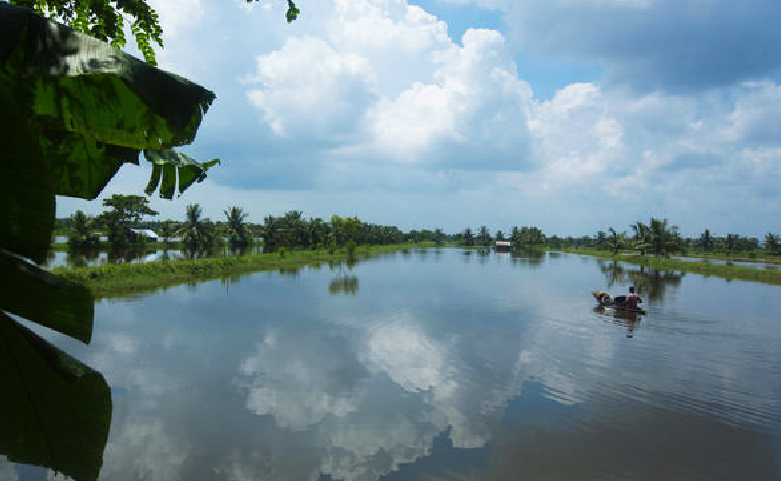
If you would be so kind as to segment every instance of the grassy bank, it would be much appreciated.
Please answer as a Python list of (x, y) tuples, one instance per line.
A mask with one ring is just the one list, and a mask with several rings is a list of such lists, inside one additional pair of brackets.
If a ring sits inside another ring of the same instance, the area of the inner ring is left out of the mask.
[[(82, 267), (57, 267), (50, 272), (74, 282), (83, 284), (90, 288), (96, 298), (126, 296), (150, 292), (181, 284), (220, 278), (234, 277), (253, 272), (267, 270), (291, 271), (305, 266), (348, 261), (347, 249), (341, 249), (331, 254), (325, 250), (299, 250), (285, 251), (283, 255), (276, 253), (247, 255), (243, 256), (136, 263), (129, 263)], [(359, 246), (356, 250), (355, 259), (359, 260), (386, 253), (409, 249), (417, 249), (434, 247), (434, 242), (423, 242), (414, 244), (403, 244), (380, 246)]]
[(722, 278), (729, 280), (741, 280), (758, 282), (777, 285), (781, 285), (781, 271), (761, 269), (751, 267), (730, 265), (718, 265), (696, 261), (687, 261), (658, 257), (637, 255), (633, 253), (620, 253), (616, 255), (603, 250), (580, 248), (582, 249), (567, 249), (561, 251), (571, 253), (587, 255), (604, 259), (644, 266), (659, 270), (674, 270)]

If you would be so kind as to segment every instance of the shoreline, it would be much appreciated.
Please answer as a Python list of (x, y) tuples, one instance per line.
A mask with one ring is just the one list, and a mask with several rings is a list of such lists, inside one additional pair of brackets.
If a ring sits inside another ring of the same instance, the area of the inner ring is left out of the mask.
[[(96, 299), (132, 296), (152, 293), (182, 284), (235, 277), (262, 271), (277, 270), (282, 272), (299, 269), (306, 266), (317, 266), (328, 263), (350, 261), (346, 248), (341, 248), (330, 255), (327, 250), (286, 250), (283, 258), (278, 252), (263, 254), (195, 259), (164, 260), (141, 263), (127, 263), (77, 267), (55, 267), (50, 272), (67, 280), (88, 287)], [(659, 270), (674, 270), (730, 280), (740, 280), (781, 286), (781, 271), (731, 265), (724, 265), (623, 253), (615, 255), (609, 252), (589, 249), (547, 249), (550, 251), (584, 255), (601, 259), (648, 267)], [(437, 248), (434, 242), (422, 242), (414, 244), (400, 244), (369, 246), (359, 246), (354, 257), (356, 261), (399, 251)], [(440, 248), (452, 248), (472, 250), (476, 247), (444, 245)]]
[(635, 254), (613, 254), (606, 251), (579, 249), (559, 249), (560, 252), (583, 255), (641, 266), (659, 270), (675, 270), (702, 275), (706, 277), (718, 277), (729, 281), (736, 280), (764, 283), (764, 284), (781, 285), (781, 271), (742, 266), (713, 264), (708, 262), (692, 261), (687, 261), (661, 257), (652, 257)]
[[(327, 250), (285, 250), (284, 257), (280, 256), (279, 252), (231, 257), (222, 257), (198, 259), (165, 260), (140, 263), (126, 263), (79, 267), (56, 267), (49, 272), (72, 282), (81, 284), (89, 288), (96, 300), (114, 297), (131, 297), (136, 295), (152, 293), (182, 284), (235, 277), (261, 271), (276, 270), (282, 271), (299, 269), (303, 267), (338, 262), (347, 262), (351, 260), (345, 248), (341, 248), (330, 255)], [(358, 261), (382, 254), (408, 250), (427, 249), (436, 247), (432, 241), (413, 244), (398, 244), (357, 247), (354, 260)]]

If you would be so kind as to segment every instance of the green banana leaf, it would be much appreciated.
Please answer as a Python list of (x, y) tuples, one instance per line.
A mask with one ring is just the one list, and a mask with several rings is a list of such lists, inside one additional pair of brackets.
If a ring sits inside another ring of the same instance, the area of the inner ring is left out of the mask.
[(112, 406), (110, 389), (102, 375), (56, 348), (29, 330), (0, 312), (0, 427), (0, 453), (13, 462), (47, 467), (71, 477), (77, 481), (96, 481), (101, 468), (112, 415)]
[(0, 309), (15, 314), (72, 337), (86, 343), (90, 342), (93, 328), (94, 310), (94, 300), (88, 288), (74, 284), (37, 267), (14, 255), (0, 249), (0, 275), (5, 285), (0, 291)]
[(145, 150), (144, 154), (147, 160), (154, 165), (149, 184), (145, 190), (146, 194), (150, 195), (160, 186), (159, 195), (163, 198), (171, 199), (176, 188), (176, 180), (178, 171), (178, 190), (180, 195), (191, 185), (195, 182), (202, 182), (206, 177), (206, 171), (211, 167), (221, 162), (218, 158), (207, 162), (199, 163), (187, 155), (171, 150)]
[(216, 96), (212, 92), (183, 78), (156, 68), (101, 41), (36, 15), (30, 10), (1, 3), (0, 8), (0, 39), (5, 45), (0, 46), (0, 61), (6, 73), (25, 80), (24, 94), (31, 114), (44, 129), (73, 132), (115, 145), (140, 149), (163, 149), (192, 142), (202, 118)]
[[(187, 163), (169, 148), (192, 142), (202, 119), (215, 97), (212, 92), (183, 78), (151, 66), (105, 43), (34, 14), (31, 10), (0, 2), (0, 111), (4, 126), (0, 131), (0, 217), (0, 247), (39, 262), (43, 260), (49, 244), (54, 215), (55, 194), (94, 199), (124, 163), (137, 163), (140, 150), (147, 150), (146, 159), (153, 159), (152, 181), (162, 182), (161, 197), (172, 198), (172, 172), (178, 171), (180, 193), (193, 182), (203, 180), (206, 170), (215, 163), (200, 164), (188, 158)], [(152, 151), (163, 151), (158, 155), (148, 154)]]
[(0, 88), (0, 115), (3, 119), (3, 125), (0, 129), (0, 249), (5, 249), (19, 254), (38, 262), (44, 261), (50, 245), (55, 213), (55, 198), (53, 194), (53, 183), (48, 161), (43, 155), (35, 134), (27, 126), (26, 120), (10, 93)]

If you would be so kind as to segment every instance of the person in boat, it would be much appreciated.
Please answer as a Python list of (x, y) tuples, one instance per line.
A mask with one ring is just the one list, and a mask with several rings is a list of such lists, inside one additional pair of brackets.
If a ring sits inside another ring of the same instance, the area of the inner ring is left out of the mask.
[(629, 292), (625, 299), (624, 304), (624, 308), (634, 309), (638, 309), (638, 303), (642, 303), (642, 299), (635, 293), (634, 285), (629, 287)]

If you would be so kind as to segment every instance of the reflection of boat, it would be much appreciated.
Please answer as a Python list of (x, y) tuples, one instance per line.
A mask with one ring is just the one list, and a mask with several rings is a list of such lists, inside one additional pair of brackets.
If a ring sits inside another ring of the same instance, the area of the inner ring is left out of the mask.
[(637, 324), (642, 318), (641, 314), (645, 313), (640, 310), (636, 311), (617, 309), (599, 306), (594, 308), (594, 312), (603, 316), (605, 316), (605, 322), (608, 322), (622, 326), (626, 328), (626, 338), (633, 338), (635, 329)]
[(599, 308), (608, 309), (628, 313), (633, 313), (645, 315), (646, 311), (639, 308), (633, 308), (624, 306), (623, 303), (625, 302), (626, 296), (620, 296), (614, 297), (603, 291), (592, 291), (592, 294), (596, 300)]

